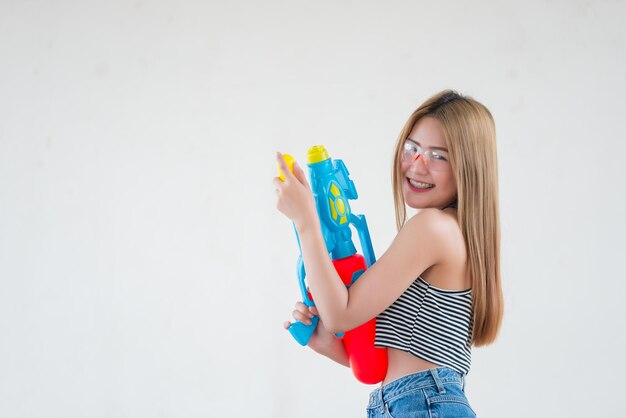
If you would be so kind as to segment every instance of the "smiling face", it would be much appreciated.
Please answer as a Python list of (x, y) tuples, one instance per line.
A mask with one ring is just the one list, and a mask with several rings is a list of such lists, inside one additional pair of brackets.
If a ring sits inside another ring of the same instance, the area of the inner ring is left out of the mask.
[[(400, 162), (400, 169), (404, 177), (402, 189), (405, 201), (408, 206), (416, 209), (427, 208), (444, 208), (455, 200), (457, 195), (457, 189), (446, 143), (443, 128), (438, 120), (428, 116), (424, 116), (414, 126), (405, 142), (406, 150)], [(417, 147), (421, 148), (426, 155), (418, 154), (418, 158), (411, 158), (412, 153)]]

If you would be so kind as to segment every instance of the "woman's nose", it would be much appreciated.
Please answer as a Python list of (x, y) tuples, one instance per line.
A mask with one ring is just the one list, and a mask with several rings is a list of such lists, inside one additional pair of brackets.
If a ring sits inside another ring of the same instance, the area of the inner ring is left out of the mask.
[(412, 167), (414, 166), (421, 171), (428, 171), (429, 167), (428, 166), (428, 162), (425, 156), (421, 154), (416, 154), (413, 158)]

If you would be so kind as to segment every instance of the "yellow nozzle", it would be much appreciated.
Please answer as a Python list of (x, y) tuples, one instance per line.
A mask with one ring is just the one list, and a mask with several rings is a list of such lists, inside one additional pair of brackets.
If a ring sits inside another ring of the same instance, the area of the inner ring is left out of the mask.
[(328, 153), (323, 145), (315, 145), (308, 150), (308, 163), (311, 164), (323, 161), (328, 159), (329, 157)]
[[(294, 171), (294, 164), (295, 160), (291, 155), (287, 154), (283, 154), (283, 158), (289, 169), (293, 174)], [(285, 179), (285, 178), (284, 174), (280, 168), (280, 167), (277, 161), (277, 168), (279, 173), (279, 177), (284, 183)]]

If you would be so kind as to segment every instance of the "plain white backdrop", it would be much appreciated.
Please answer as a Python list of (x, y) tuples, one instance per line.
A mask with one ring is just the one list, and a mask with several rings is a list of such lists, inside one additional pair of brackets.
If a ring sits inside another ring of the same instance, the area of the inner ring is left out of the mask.
[(451, 87), (486, 104), (495, 117), (498, 137), (502, 228), (502, 270), (507, 310), (501, 335), (495, 345), (475, 350), (466, 392), (480, 417), (626, 417), (622, 398), (626, 346), (624, 304), (626, 153), (626, 4), (622, 1), (462, 2), (290, 1), (242, 2), (160, 1), (0, 1), (0, 15), (0, 418), (107, 417), (363, 417), (371, 387), (358, 383), (348, 370), (297, 345), (282, 328), (299, 296), (295, 273), (297, 249), (291, 223), (276, 211), (272, 182), (275, 151), (289, 152), (303, 162), (309, 145), (324, 144), (333, 157), (345, 160), (360, 194), (352, 209), (367, 216), (376, 255), (380, 256), (395, 235), (390, 176), (392, 146), (406, 118), (427, 96)]

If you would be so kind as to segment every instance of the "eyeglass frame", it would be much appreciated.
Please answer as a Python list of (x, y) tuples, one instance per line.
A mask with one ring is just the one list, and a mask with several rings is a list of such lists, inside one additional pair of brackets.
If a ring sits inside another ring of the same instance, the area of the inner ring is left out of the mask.
[[(433, 160), (433, 156), (441, 157), (440, 161), (444, 161), (448, 167), (450, 163), (447, 157), (435, 150), (430, 149), (425, 151), (416, 141), (410, 138), (406, 138), (403, 143), (401, 156), (402, 160), (406, 160), (407, 145), (410, 145), (416, 151), (411, 154), (413, 154), (411, 163), (417, 160), (421, 156), (423, 156), (423, 160), (427, 168), (431, 170), (430, 164)], [(444, 171), (442, 170), (433, 170), (436, 171)]]

